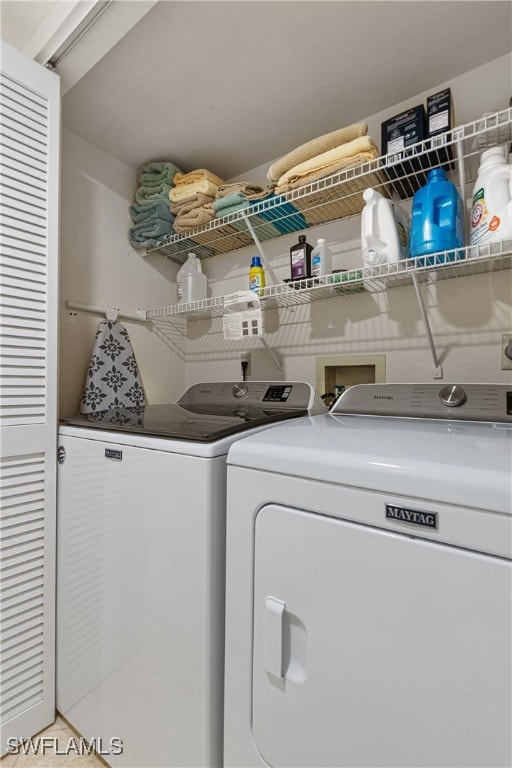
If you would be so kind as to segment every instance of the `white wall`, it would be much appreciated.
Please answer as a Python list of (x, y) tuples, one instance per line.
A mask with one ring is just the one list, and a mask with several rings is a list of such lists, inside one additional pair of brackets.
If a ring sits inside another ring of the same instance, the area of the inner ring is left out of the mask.
[[(77, 411), (98, 317), (81, 313), (72, 319), (62, 305), (65, 299), (99, 305), (116, 305), (126, 311), (174, 303), (177, 265), (158, 255), (144, 258), (128, 244), (129, 212), (137, 184), (136, 171), (64, 131), (62, 160), (60, 395), (61, 416)], [(381, 293), (339, 297), (295, 308), (265, 313), (266, 339), (284, 360), (284, 377), (316, 383), (316, 360), (317, 356), (385, 353), (387, 381), (431, 381), (433, 362), (412, 286)], [(512, 333), (511, 270), (500, 273), (442, 281), (423, 288), (435, 342), (443, 367), (445, 381), (511, 381), (510, 372), (501, 371), (501, 334)], [(176, 326), (162, 321), (150, 328), (126, 321), (150, 403), (173, 401), (186, 387), (198, 381), (240, 378), (240, 352), (252, 350), (252, 378), (277, 378), (279, 373), (259, 341), (228, 343), (223, 340), (221, 321), (217, 318), (212, 321), (188, 321), (187, 339)], [(508, 55), (431, 90), (430, 94), (448, 85), (452, 88), (457, 123), (469, 122), (485, 112), (507, 107), (512, 89), (512, 56)], [(318, 236), (325, 237), (334, 254), (334, 268), (352, 268), (360, 265), (360, 218), (356, 217), (307, 230), (308, 241), (314, 244)], [(250, 259), (257, 251), (252, 247), (202, 262), (213, 296), (247, 288)], [(289, 248), (297, 239), (296, 233), (264, 245), (280, 280), (289, 276)], [(426, 100), (425, 93), (367, 119), (370, 131), (380, 147), (380, 124), (383, 119)], [(243, 175), (247, 180), (263, 183), (269, 163)]]
[[(174, 302), (177, 265), (161, 256), (144, 257), (128, 243), (128, 230), (131, 224), (128, 208), (133, 203), (137, 180), (136, 171), (90, 145), (67, 131), (63, 131), (61, 177), (60, 308), (60, 380), (59, 385), (60, 417), (77, 413), (96, 328), (102, 317), (79, 312), (74, 317), (64, 306), (64, 300), (101, 306), (116, 306), (127, 312)], [(141, 373), (148, 401), (152, 403), (173, 401), (182, 392), (184, 385), (183, 341), (180, 335), (171, 326), (161, 331), (139, 323), (122, 320), (129, 334)]]
[[(338, 297), (295, 308), (265, 313), (266, 340), (284, 358), (284, 376), (290, 379), (303, 379), (316, 385), (316, 356), (385, 353), (387, 381), (432, 381), (433, 362), (413, 286), (392, 289), (386, 293)], [(501, 334), (512, 333), (512, 272), (508, 270), (490, 275), (471, 276), (429, 284), (422, 289), (437, 350), (441, 360), (445, 381), (479, 381), (512, 382), (510, 371), (501, 371)], [(490, 111), (507, 108), (512, 91), (512, 55), (507, 55), (451, 81), (367, 119), (370, 133), (380, 146), (380, 122), (407, 108), (426, 101), (426, 96), (450, 85), (454, 101), (457, 124), (469, 122)], [(219, 320), (189, 322), (186, 358), (186, 386), (200, 380), (238, 379), (240, 375), (240, 355), (241, 351), (262, 349), (259, 341), (225, 343)], [(334, 268), (354, 268), (360, 265), (360, 217), (306, 230), (308, 242), (314, 245), (318, 236), (325, 237), (334, 254)], [(203, 267), (208, 276), (213, 296), (246, 289), (251, 255), (258, 253), (254, 247), (205, 261)], [(265, 250), (279, 278), (289, 277), (289, 248), (298, 239), (296, 234), (265, 244)], [(264, 351), (257, 352), (251, 378), (267, 378), (275, 369)], [(238, 177), (264, 184), (267, 164)]]

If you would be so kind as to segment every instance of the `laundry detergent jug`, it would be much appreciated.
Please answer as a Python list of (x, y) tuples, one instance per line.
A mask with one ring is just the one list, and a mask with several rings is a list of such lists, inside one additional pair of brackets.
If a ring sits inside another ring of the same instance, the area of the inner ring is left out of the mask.
[(502, 147), (494, 147), (483, 152), (476, 182), (473, 190), (472, 209), (470, 229), (470, 245), (477, 245), (507, 239), (512, 239), (512, 165), (508, 163)]
[(187, 261), (182, 266), (177, 274), (177, 303), (189, 303), (207, 298), (207, 277), (202, 271), (200, 259), (193, 253), (189, 253)]
[(410, 216), (401, 206), (387, 198), (374, 189), (368, 188), (363, 193), (365, 206), (362, 212), (361, 224), (362, 258), (365, 266), (372, 266), (387, 263), (397, 263), (406, 260), (409, 254), (408, 246), (410, 226)]
[[(441, 168), (436, 168), (427, 175), (427, 184), (417, 191), (413, 199), (411, 223), (411, 234), (409, 247), (411, 259), (428, 254), (453, 250), (464, 245), (462, 202), (454, 184), (447, 179), (445, 170)], [(416, 262), (420, 266), (425, 264), (430, 265), (434, 264), (434, 259), (427, 259)], [(448, 254), (448, 260), (452, 261), (461, 257), (457, 254)], [(446, 258), (444, 254), (436, 259), (436, 263), (444, 262)]]

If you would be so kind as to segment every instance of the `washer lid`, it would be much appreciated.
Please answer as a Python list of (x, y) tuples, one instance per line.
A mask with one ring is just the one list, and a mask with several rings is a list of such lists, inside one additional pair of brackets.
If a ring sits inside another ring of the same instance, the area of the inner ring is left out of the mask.
[(257, 469), (280, 474), (395, 494), (399, 494), (463, 506), (496, 511), (512, 516), (512, 426), (499, 424), (341, 415), (330, 413), (324, 416), (304, 417), (237, 441), (229, 450), (228, 464)]
[(166, 404), (130, 409), (114, 409), (87, 414), (82, 414), (62, 419), (62, 424), (102, 430), (121, 432), (196, 442), (212, 442), (259, 426), (307, 414), (307, 409), (266, 409), (261, 407), (243, 406), (210, 406)]

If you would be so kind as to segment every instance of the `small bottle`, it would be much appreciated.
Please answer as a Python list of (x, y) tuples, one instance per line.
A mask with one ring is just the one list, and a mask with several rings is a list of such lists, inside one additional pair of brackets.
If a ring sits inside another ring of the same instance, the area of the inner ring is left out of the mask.
[(262, 295), (265, 287), (265, 274), (261, 264), (261, 260), (259, 256), (252, 257), (249, 275), (249, 290), (255, 292), (259, 295)]
[(325, 239), (319, 238), (311, 253), (311, 271), (313, 277), (319, 277), (325, 275), (330, 274), (332, 270), (332, 263), (331, 252), (329, 248), (325, 243)]
[(306, 235), (300, 235), (298, 243), (290, 248), (291, 279), (295, 280), (303, 279), (311, 277), (311, 258), (312, 246), (306, 242)]

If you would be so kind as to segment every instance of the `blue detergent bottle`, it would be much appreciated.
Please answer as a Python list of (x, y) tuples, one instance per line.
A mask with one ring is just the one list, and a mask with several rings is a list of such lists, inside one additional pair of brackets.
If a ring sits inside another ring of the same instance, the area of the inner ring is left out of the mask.
[[(410, 258), (415, 258), (428, 254), (453, 250), (463, 246), (464, 242), (462, 202), (454, 184), (447, 179), (445, 170), (441, 168), (436, 168), (427, 175), (427, 184), (417, 191), (413, 199), (411, 222), (410, 251)], [(420, 266), (443, 262), (447, 258), (443, 255), (435, 259), (418, 260), (416, 264)], [(461, 257), (456, 253), (448, 255), (447, 260), (452, 261)]]

